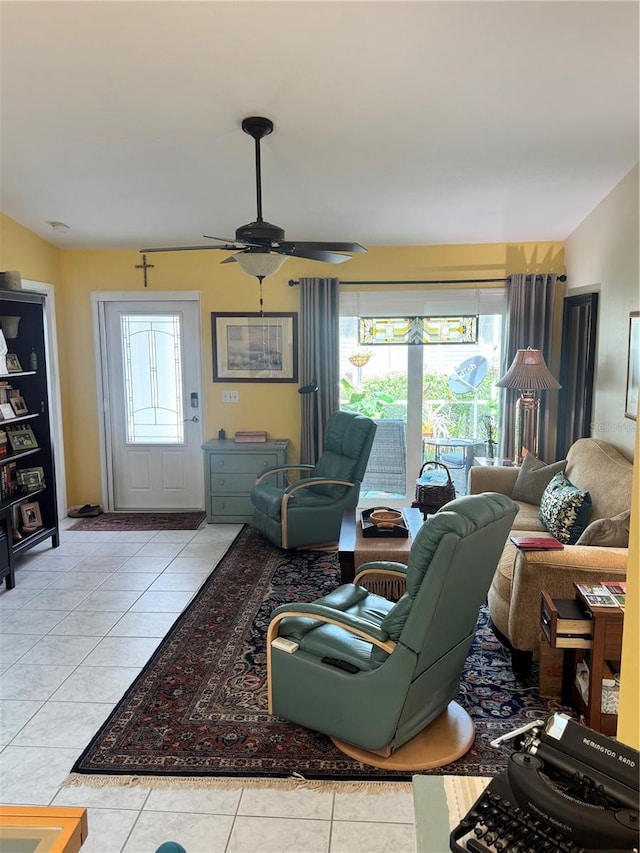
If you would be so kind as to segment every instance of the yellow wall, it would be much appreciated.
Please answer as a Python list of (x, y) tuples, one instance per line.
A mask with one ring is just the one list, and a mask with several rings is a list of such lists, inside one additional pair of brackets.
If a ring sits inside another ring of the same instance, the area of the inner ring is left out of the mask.
[[(625, 609), (621, 674), (621, 687), (617, 736), (619, 740), (640, 750), (640, 715), (638, 698), (640, 694), (640, 465), (634, 464), (634, 470), (629, 555), (627, 570), (627, 604)], [(635, 459), (640, 461), (640, 432), (636, 432), (635, 451)], [(640, 407), (637, 413), (640, 419)]]
[(58, 284), (60, 280), (60, 249), (43, 240), (10, 218), (0, 212), (0, 270), (17, 270), (21, 272), (22, 278), (54, 284)]
[[(63, 288), (55, 293), (58, 308), (62, 393), (69, 504), (101, 501), (94, 349), (90, 294), (96, 291), (130, 291), (152, 296), (154, 292), (194, 290), (201, 291), (204, 394), (203, 409), (205, 438), (213, 437), (222, 426), (230, 436), (237, 430), (266, 430), (271, 437), (288, 437), (292, 443), (292, 461), (299, 459), (300, 400), (295, 383), (212, 383), (211, 313), (217, 311), (251, 312), (259, 310), (258, 282), (234, 264), (219, 264), (228, 255), (216, 252), (157, 253), (146, 257), (155, 268), (148, 270), (148, 288), (143, 287), (142, 271), (134, 268), (142, 259), (135, 250), (63, 250), (61, 254)], [(264, 281), (264, 311), (282, 312), (299, 311), (299, 289), (288, 287), (288, 281), (305, 275), (338, 276), (347, 280), (501, 278), (510, 273), (528, 270), (564, 272), (562, 244), (532, 244), (514, 245), (493, 244), (448, 246), (376, 248), (339, 266), (288, 259), (280, 271)], [(221, 404), (221, 390), (232, 387), (240, 393), (240, 404)]]

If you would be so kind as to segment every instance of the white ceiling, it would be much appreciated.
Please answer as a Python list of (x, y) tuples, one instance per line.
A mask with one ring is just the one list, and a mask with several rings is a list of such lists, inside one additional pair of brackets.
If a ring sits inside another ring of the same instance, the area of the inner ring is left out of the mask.
[[(239, 129), (243, 117), (261, 114), (274, 120), (275, 132), (262, 142), (263, 217), (285, 229), (287, 240), (351, 240), (368, 246), (554, 240), (564, 240), (638, 160), (638, 1), (629, 2), (401, 2), (303, 2), (210, 2), (24, 2), (1, 0), (1, 211), (51, 242), (63, 247), (131, 247), (202, 244), (203, 233), (233, 238), (235, 228), (255, 219), (254, 142)], [(60, 220), (71, 227), (65, 235), (52, 232), (48, 220)]]

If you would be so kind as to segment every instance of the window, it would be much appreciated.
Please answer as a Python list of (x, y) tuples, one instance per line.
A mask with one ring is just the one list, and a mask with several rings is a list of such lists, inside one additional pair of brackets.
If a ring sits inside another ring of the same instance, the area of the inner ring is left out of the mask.
[[(502, 327), (505, 304), (505, 288), (416, 290), (354, 291), (344, 288), (341, 294), (340, 346), (341, 408), (360, 412), (383, 422), (401, 420), (405, 424), (406, 450), (403, 460), (393, 463), (395, 478), (382, 476), (375, 443), (361, 493), (363, 497), (406, 504), (408, 496), (412, 496), (416, 479), (424, 460), (435, 456), (433, 438), (465, 440), (482, 445), (485, 439), (485, 417), (497, 418), (497, 392), (495, 382), (499, 376)], [(476, 343), (390, 344), (360, 343), (358, 318), (365, 317), (405, 317), (451, 317), (478, 315)], [(462, 456), (456, 479), (457, 494), (466, 494), (466, 475), (473, 448)], [(386, 425), (378, 433), (391, 434)], [(393, 492), (386, 488), (391, 481), (395, 484)], [(388, 469), (389, 463), (388, 449), (384, 453)], [(485, 455), (478, 447), (477, 455)], [(396, 487), (403, 481), (402, 491)]]
[(126, 314), (121, 317), (121, 329), (124, 375), (126, 430), (127, 444), (146, 443), (182, 444), (184, 440), (181, 343), (180, 338), (180, 319), (178, 315), (156, 315)]

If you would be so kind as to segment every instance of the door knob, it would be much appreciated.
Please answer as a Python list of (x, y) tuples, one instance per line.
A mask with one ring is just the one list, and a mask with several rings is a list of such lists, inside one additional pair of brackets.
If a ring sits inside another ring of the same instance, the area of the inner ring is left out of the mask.
[(199, 421), (199, 417), (196, 415), (195, 415), (190, 418), (186, 419), (184, 419), (184, 422), (191, 422), (198, 423)]

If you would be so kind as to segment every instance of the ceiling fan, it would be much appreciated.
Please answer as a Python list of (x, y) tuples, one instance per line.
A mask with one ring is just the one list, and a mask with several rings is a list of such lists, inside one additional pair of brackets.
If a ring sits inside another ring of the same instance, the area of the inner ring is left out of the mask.
[(286, 241), (283, 229), (264, 220), (262, 214), (262, 199), (260, 145), (261, 139), (273, 132), (274, 126), (272, 120), (262, 117), (247, 117), (242, 122), (242, 130), (255, 140), (255, 158), (257, 219), (236, 229), (235, 239), (229, 239), (202, 235), (207, 239), (219, 241), (224, 245), (205, 245), (140, 249), (141, 253), (180, 251), (215, 250), (234, 251), (233, 255), (225, 259), (221, 263), (238, 262), (246, 272), (257, 277), (261, 282), (264, 277), (278, 271), (288, 256), (337, 264), (349, 260), (351, 253), (359, 253), (368, 251), (356, 242), (318, 242)]

